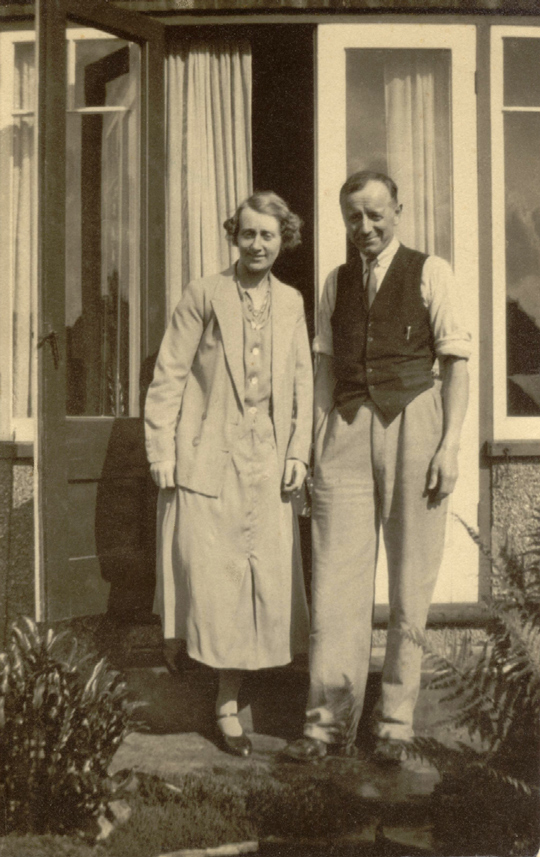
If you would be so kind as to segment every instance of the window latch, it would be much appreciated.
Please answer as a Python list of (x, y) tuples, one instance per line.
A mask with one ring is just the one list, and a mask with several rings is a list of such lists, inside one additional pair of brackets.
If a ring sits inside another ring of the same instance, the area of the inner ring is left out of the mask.
[(58, 342), (58, 338), (56, 332), (53, 330), (47, 334), (42, 337), (38, 342), (38, 348), (40, 348), (44, 343), (48, 341), (50, 345), (55, 369), (59, 369), (60, 358)]

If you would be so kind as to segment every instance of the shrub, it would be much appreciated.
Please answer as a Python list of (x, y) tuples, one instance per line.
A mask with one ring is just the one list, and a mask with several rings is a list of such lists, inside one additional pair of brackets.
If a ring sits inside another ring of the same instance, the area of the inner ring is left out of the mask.
[(42, 630), (28, 617), (13, 625), (8, 650), (0, 656), (0, 700), (3, 704), (4, 721), (0, 736), (0, 781), (4, 788), (6, 832), (64, 832), (85, 827), (91, 818), (105, 809), (113, 787), (107, 769), (118, 746), (133, 724), (132, 715), (134, 704), (128, 701), (126, 685), (118, 673), (110, 669), (104, 659), (91, 663), (78, 653), (76, 641), (65, 633), (57, 634), (52, 630)]
[(417, 738), (406, 747), (408, 754), (429, 760), (440, 772), (443, 778), (434, 791), (432, 803), (436, 834), (443, 854), (533, 855), (537, 853), (540, 842), (540, 541), (535, 539), (526, 553), (518, 558), (505, 549), (496, 559), (484, 548), (475, 532), (465, 527), (492, 564), (492, 594), (486, 604), (486, 638), (479, 653), (466, 635), (452, 651), (436, 651), (428, 645), (425, 635), (413, 630), (408, 635), (422, 646), (435, 667), (431, 688), (447, 691), (441, 701), (450, 703), (453, 709), (447, 720), (453, 728), (465, 732), (473, 746), (458, 741), (453, 747), (428, 738)]

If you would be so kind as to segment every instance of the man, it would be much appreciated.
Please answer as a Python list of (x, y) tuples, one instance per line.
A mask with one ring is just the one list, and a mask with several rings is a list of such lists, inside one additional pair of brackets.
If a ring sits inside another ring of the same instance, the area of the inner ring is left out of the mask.
[(467, 405), (470, 334), (463, 328), (452, 270), (444, 260), (406, 248), (394, 237), (402, 209), (395, 183), (385, 174), (363, 171), (350, 176), (341, 189), (340, 202), (348, 237), (358, 252), (350, 262), (332, 271), (326, 282), (319, 312), (319, 331), (314, 347), (319, 356), (315, 387), (315, 458), (312, 525), (313, 531), (312, 624), (310, 651), (310, 690), (303, 738), (287, 746), (286, 755), (300, 761), (317, 760), (329, 753), (351, 753), (362, 709), (370, 657), (375, 570), (380, 527), (384, 538), (388, 562), (390, 614), (381, 695), (374, 724), (375, 754), (380, 761), (400, 762), (403, 742), (413, 737), (413, 713), (420, 686), (421, 650), (403, 633), (412, 628), (424, 629), (443, 552), (447, 499), (457, 480), (459, 440)]

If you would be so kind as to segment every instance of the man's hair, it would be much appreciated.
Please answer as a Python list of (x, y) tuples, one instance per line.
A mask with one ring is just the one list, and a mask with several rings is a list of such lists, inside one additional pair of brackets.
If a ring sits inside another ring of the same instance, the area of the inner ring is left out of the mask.
[(397, 204), (398, 200), (398, 188), (395, 182), (386, 174), (379, 172), (367, 170), (363, 170), (354, 173), (347, 178), (340, 191), (340, 204), (342, 204), (347, 197), (354, 193), (363, 189), (368, 182), (372, 181), (376, 181), (385, 185), (388, 190), (393, 201)]
[(300, 233), (302, 222), (300, 218), (292, 212), (286, 202), (273, 191), (260, 191), (254, 193), (240, 204), (235, 213), (223, 223), (228, 237), (233, 245), (237, 245), (241, 212), (248, 207), (257, 212), (275, 217), (279, 223), (282, 242), (281, 249), (292, 249), (301, 243), (301, 237)]

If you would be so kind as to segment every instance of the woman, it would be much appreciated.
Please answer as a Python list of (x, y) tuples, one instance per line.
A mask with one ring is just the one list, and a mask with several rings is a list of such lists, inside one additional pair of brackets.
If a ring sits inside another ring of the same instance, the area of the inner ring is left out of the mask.
[(189, 656), (219, 670), (219, 689), (216, 703), (217, 733), (221, 748), (236, 755), (250, 756), (252, 747), (239, 722), (237, 701), (243, 671), (284, 665), (307, 646), (308, 620), (298, 540), (298, 527), (291, 499), (304, 482), (310, 446), (312, 417), (312, 368), (301, 294), (277, 280), (270, 271), (281, 250), (294, 247), (300, 242), (300, 221), (276, 193), (254, 193), (224, 225), (230, 239), (239, 248), (239, 262), (223, 272), (188, 284), (164, 337), (146, 403), (146, 442), (152, 477), (159, 487), (176, 491), (159, 493), (164, 510), (157, 601), (164, 620), (165, 635), (186, 639)]

